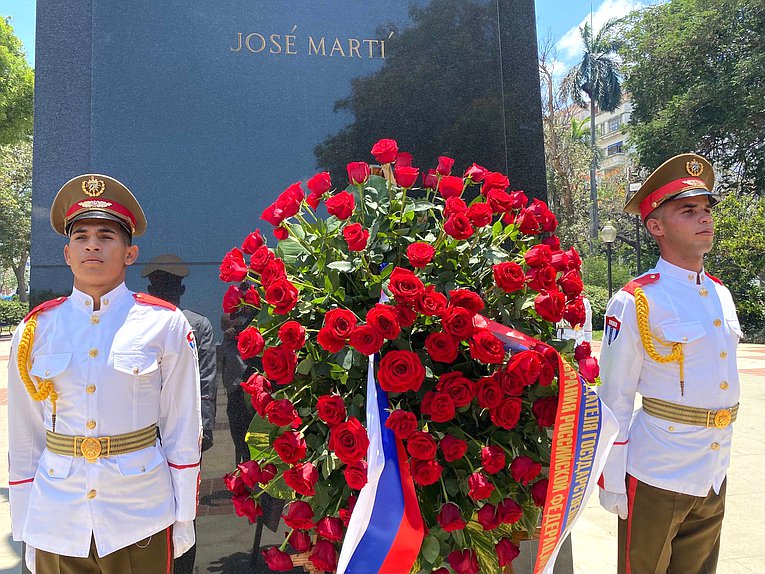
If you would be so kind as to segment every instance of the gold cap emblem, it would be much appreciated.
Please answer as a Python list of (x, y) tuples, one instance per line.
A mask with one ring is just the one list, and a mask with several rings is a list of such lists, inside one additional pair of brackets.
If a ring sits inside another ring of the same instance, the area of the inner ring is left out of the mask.
[(686, 171), (691, 175), (695, 177), (699, 177), (702, 173), (704, 169), (703, 164), (696, 159), (686, 162)]
[(101, 200), (84, 200), (77, 203), (81, 208), (90, 209), (103, 209), (113, 206), (112, 202)]
[(91, 197), (97, 197), (101, 195), (105, 190), (105, 184), (103, 180), (97, 179), (91, 175), (89, 179), (81, 181), (82, 191), (87, 195)]

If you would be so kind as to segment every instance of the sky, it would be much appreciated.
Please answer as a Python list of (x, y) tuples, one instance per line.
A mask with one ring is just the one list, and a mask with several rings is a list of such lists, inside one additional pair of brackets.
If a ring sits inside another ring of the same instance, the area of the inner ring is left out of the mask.
[[(589, 20), (591, 8), (594, 28), (597, 29), (610, 18), (623, 16), (635, 9), (648, 4), (653, 4), (662, 0), (535, 0), (537, 23), (537, 34), (540, 42), (549, 37), (553, 38), (556, 44), (558, 59), (555, 71), (560, 75), (577, 62), (581, 53), (579, 27)], [(35, 9), (35, 0), (0, 0), (0, 16), (11, 16), (11, 23), (24, 45), (28, 60), (33, 66), (34, 58)]]

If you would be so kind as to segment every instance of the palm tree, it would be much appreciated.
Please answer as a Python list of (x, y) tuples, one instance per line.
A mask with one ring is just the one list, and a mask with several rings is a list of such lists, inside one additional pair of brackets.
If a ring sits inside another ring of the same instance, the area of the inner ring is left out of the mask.
[(596, 239), (598, 234), (598, 214), (596, 178), (597, 158), (595, 139), (595, 124), (596, 106), (603, 111), (613, 111), (620, 105), (622, 96), (620, 62), (614, 57), (621, 46), (621, 41), (616, 39), (615, 33), (619, 20), (610, 18), (593, 38), (591, 25), (586, 23), (580, 30), (584, 51), (581, 62), (569, 70), (562, 82), (561, 88), (562, 94), (584, 108), (587, 104), (583, 94), (588, 96), (590, 111), (590, 142), (592, 149), (592, 157), (590, 173), (591, 223), (591, 240)]

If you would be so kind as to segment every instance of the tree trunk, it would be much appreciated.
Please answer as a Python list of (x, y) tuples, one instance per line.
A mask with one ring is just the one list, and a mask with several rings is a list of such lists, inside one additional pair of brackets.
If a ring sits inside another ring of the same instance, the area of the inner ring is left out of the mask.
[(25, 276), (26, 266), (28, 258), (28, 252), (24, 252), (18, 265), (12, 268), (17, 281), (17, 293), (21, 302), (28, 302), (27, 284), (26, 283)]
[[(590, 113), (591, 147), (592, 157), (590, 171), (590, 188), (591, 210), (591, 234), (590, 236), (592, 244), (597, 239), (599, 226), (598, 221), (597, 186), (596, 178), (597, 156), (595, 124), (595, 100), (590, 96)], [(591, 243), (591, 251), (593, 246)]]

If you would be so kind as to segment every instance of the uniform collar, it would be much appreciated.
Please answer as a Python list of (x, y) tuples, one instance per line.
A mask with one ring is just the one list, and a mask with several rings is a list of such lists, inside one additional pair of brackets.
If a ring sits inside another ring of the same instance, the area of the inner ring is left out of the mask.
[(679, 267), (668, 262), (660, 257), (655, 267), (656, 271), (663, 277), (670, 277), (674, 279), (690, 285), (695, 285), (704, 283), (706, 279), (706, 274), (703, 269), (698, 273)]
[[(110, 306), (114, 306), (115, 303), (129, 292), (124, 282), (112, 290), (101, 297), (100, 304), (100, 311), (104, 311), (108, 310)], [(71, 299), (77, 307), (89, 310), (93, 310), (93, 298), (80, 290), (73, 288)]]

